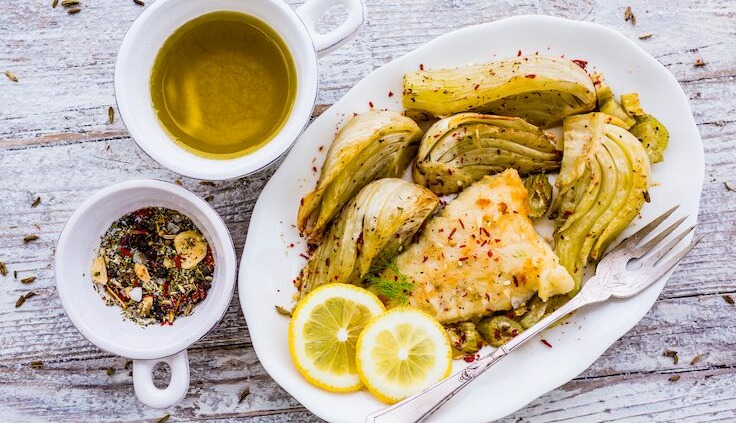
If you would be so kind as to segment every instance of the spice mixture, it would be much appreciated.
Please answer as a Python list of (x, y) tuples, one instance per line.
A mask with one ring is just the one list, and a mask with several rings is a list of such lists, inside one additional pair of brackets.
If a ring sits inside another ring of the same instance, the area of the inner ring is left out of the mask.
[(124, 316), (144, 326), (152, 324), (172, 324), (177, 317), (191, 314), (194, 306), (205, 298), (211, 285), (215, 265), (212, 253), (205, 238), (189, 218), (174, 210), (158, 207), (142, 208), (125, 215), (113, 223), (104, 235), (98, 253), (91, 266), (91, 278), (96, 289), (110, 305), (121, 306)]

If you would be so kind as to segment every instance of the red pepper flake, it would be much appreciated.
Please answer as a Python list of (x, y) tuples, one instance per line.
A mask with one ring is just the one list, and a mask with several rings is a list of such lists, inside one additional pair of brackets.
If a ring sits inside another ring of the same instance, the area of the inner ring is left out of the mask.
[(318, 151), (322, 152), (324, 149), (324, 145), (320, 145), (318, 149)]
[(571, 61), (573, 62), (579, 66), (584, 70), (586, 70), (586, 65), (587, 67), (588, 62), (584, 60), (574, 59)]
[(485, 296), (488, 301), (490, 301), (490, 295), (487, 293), (485, 293)]
[(305, 259), (307, 259), (308, 261), (309, 257), (308, 256), (302, 253), (298, 254)]
[(516, 337), (518, 334), (519, 333), (517, 329), (512, 329), (510, 333), (512, 337)]
[(127, 257), (131, 257), (132, 255), (131, 251), (127, 248), (123, 247), (122, 246), (119, 250), (121, 254)]
[(459, 258), (459, 261), (462, 262), (468, 260), (468, 257), (463, 257)]
[(474, 90), (478, 90), (480, 85), (478, 84), (477, 84), (474, 86)]
[(177, 268), (181, 268), (182, 258), (180, 255), (176, 255), (174, 258), (175, 266)]
[(453, 228), (448, 237), (448, 240), (452, 240), (452, 238), (456, 231), (456, 228)]
[(593, 83), (594, 86), (597, 86), (601, 84), (601, 81), (599, 80), (595, 80)]
[(536, 74), (528, 74), (524, 76), (527, 78), (528, 78), (532, 79), (536, 77)]
[(428, 260), (428, 256), (424, 256), (423, 259), (422, 263), (426, 262)]
[(168, 281), (165, 281), (162, 287), (162, 292), (164, 296), (168, 295), (169, 287), (170, 285)]
[(505, 312), (505, 316), (510, 319), (515, 319), (516, 317), (516, 315), (514, 311), (513, 310), (509, 310)]
[(388, 92), (388, 97), (393, 97), (394, 93), (391, 91)]
[(460, 225), (463, 228), (461, 229), (465, 229), (464, 222), (463, 223), (462, 219), (458, 219), (458, 221)]
[(145, 230), (139, 229), (135, 229), (131, 231), (131, 234), (138, 235), (146, 235), (149, 233)]
[(541, 339), (541, 342), (545, 345), (550, 348), (552, 348), (552, 345), (545, 339)]
[(315, 174), (317, 172), (317, 168), (313, 166), (312, 169), (312, 170)]
[(295, 244), (294, 243), (290, 243), (289, 246), (289, 248), (294, 248)]
[(520, 50), (518, 50), (517, 55), (517, 57), (520, 57), (522, 55), (522, 51)]
[(420, 64), (419, 67), (419, 68), (422, 72), (424, 69), (424, 64)]
[(512, 277), (514, 285), (516, 286), (514, 287), (518, 287), (519, 285), (518, 279), (517, 279), (516, 275), (513, 275)]
[(466, 247), (468, 245), (464, 244), (462, 245), (461, 245), (457, 248), (461, 248), (461, 249)]
[(476, 355), (466, 355), (463, 359), (465, 362), (470, 363), (474, 362), (476, 359)]
[(372, 101), (369, 101), (369, 106), (371, 109), (374, 108), (374, 105)]
[(485, 228), (481, 227), (480, 230), (484, 235), (489, 237), (490, 235), (490, 234)]
[(494, 338), (498, 340), (501, 339), (501, 333), (500, 329), (495, 329), (494, 332)]

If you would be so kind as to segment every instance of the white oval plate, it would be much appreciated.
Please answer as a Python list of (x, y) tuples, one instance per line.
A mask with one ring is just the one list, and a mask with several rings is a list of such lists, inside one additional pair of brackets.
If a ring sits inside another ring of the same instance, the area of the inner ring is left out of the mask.
[[(638, 92), (644, 108), (663, 122), (669, 130), (671, 137), (664, 162), (653, 166), (652, 200), (626, 234), (676, 204), (681, 204), (678, 215), (690, 215), (688, 224), (694, 224), (697, 215), (704, 172), (703, 146), (685, 95), (674, 77), (658, 62), (634, 43), (615, 31), (596, 24), (539, 16), (522, 16), (466, 28), (446, 34), (372, 72), (325, 112), (308, 128), (264, 189), (253, 211), (240, 269), (239, 294), (255, 351), (264, 367), (274, 380), (317, 416), (332, 422), (362, 422), (366, 415), (385, 406), (364, 390), (347, 394), (329, 393), (313, 386), (300, 376), (289, 355), (287, 334), (288, 320), (276, 314), (274, 305), (290, 306), (294, 288), (292, 282), (306, 261), (299, 254), (306, 248), (294, 225), (300, 199), (315, 186), (319, 174), (312, 167), (319, 168), (337, 129), (355, 112), (362, 112), (371, 108), (401, 110), (402, 75), (422, 65), (426, 68), (450, 67), (516, 56), (519, 49), (525, 54), (563, 55), (571, 59), (588, 60), (588, 70), (602, 71), (615, 93)], [(574, 315), (568, 322), (543, 333), (554, 348), (548, 348), (540, 342), (530, 342), (477, 380), (467, 389), (454, 398), (435, 415), (433, 421), (481, 422), (500, 418), (516, 411), (543, 394), (568, 382), (586, 369), (611, 345), (635, 325), (651, 307), (666, 282), (667, 276), (637, 297), (590, 307)], [(461, 360), (454, 363), (454, 373), (467, 364)]]

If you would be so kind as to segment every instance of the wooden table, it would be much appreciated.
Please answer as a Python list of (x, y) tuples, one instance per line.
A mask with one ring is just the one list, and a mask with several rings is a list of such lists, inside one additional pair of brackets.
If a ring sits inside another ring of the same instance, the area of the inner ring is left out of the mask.
[[(0, 71), (11, 70), (18, 78), (17, 84), (0, 75), (0, 258), (11, 272), (0, 280), (0, 411), (3, 421), (154, 421), (170, 412), (172, 421), (203, 419), (218, 421), (309, 421), (318, 420), (267, 376), (254, 353), (236, 294), (221, 325), (190, 349), (191, 385), (187, 397), (176, 407), (163, 411), (147, 408), (136, 400), (126, 359), (99, 350), (79, 334), (61, 309), (53, 277), (54, 246), (59, 233), (72, 211), (93, 192), (110, 184), (137, 178), (181, 179), (184, 186), (209, 199), (228, 224), (240, 254), (255, 199), (279, 163), (252, 176), (208, 187), (165, 170), (138, 149), (119, 119), (108, 125), (107, 108), (114, 104), (113, 71), (117, 49), (126, 30), (142, 9), (131, 0), (82, 0), (81, 12), (71, 16), (60, 6), (52, 10), (49, 0), (20, 0), (0, 4)], [(678, 78), (688, 96), (705, 145), (706, 177), (697, 232), (706, 235), (702, 243), (685, 259), (647, 316), (579, 377), (504, 420), (508, 422), (603, 421), (734, 421), (736, 417), (736, 305), (728, 304), (722, 294), (736, 295), (735, 218), (736, 192), (729, 192), (723, 182), (736, 182), (736, 3), (728, 0), (625, 2), (621, 1), (563, 0), (554, 1), (368, 0), (369, 21), (355, 41), (322, 60), (317, 115), (373, 69), (452, 29), (519, 14), (546, 14), (600, 23), (618, 30), (650, 52)], [(32, 290), (37, 295), (18, 308), (13, 306), (20, 295)], [(635, 26), (623, 19), (625, 7), (631, 5), (637, 18)], [(662, 354), (667, 348), (678, 352), (679, 364)], [(247, 386), (251, 393), (239, 404), (239, 394)], [(39, 240), (24, 243), (24, 236), (38, 234)], [(22, 284), (18, 279), (36, 276), (32, 284)], [(699, 57), (706, 65), (693, 66)], [(637, 39), (650, 32), (651, 39)]]

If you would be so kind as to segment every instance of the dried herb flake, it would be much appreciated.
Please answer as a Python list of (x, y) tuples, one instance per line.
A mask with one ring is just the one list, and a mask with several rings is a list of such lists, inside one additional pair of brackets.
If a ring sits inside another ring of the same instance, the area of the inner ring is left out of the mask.
[(36, 240), (39, 239), (39, 236), (35, 234), (31, 234), (24, 237), (23, 240), (24, 243), (28, 243)]
[(276, 305), (275, 308), (277, 312), (281, 315), (288, 317), (292, 317), (292, 313), (288, 310), (283, 307)]
[(214, 182), (210, 181), (200, 181), (199, 184), (205, 186), (212, 186), (212, 187), (216, 186)]
[(8, 274), (7, 268), (6, 264), (2, 261), (0, 261), (0, 275), (5, 276)]
[(244, 400), (246, 397), (250, 395), (250, 389), (247, 385), (241, 392), (239, 398), (238, 404), (241, 404)]
[(72, 8), (67, 11), (69, 15), (70, 13), (71, 15), (79, 13), (82, 10), (79, 8)]
[(62, 0), (62, 2), (61, 3), (63, 7), (67, 7), (76, 6), (80, 4), (80, 1), (78, 0)]
[(18, 78), (16, 76), (12, 71), (6, 70), (4, 73), (9, 80), (13, 82), (18, 82)]
[(671, 350), (666, 350), (663, 355), (666, 357), (674, 358), (673, 359), (673, 364), (677, 365), (679, 361), (679, 359), (677, 351)]
[(53, 0), (52, 3), (52, 8), (56, 8), (58, 4), (58, 0)]
[(16, 302), (15, 307), (16, 308), (18, 308), (24, 304), (27, 299), (31, 298), (37, 294), (33, 291), (31, 291), (23, 295), (22, 294)]
[(116, 371), (115, 370), (113, 367), (108, 367), (106, 371), (106, 373), (109, 377), (110, 376), (114, 375)]
[(669, 381), (674, 382), (680, 379), (682, 377), (679, 375), (674, 375), (668, 378)]
[(143, 1), (139, 0), (133, 0), (134, 4), (141, 6), (145, 6), (145, 3)]
[(693, 67), (701, 67), (706, 65), (706, 64), (701, 58), (697, 58), (693, 65), (695, 66)]
[(734, 305), (735, 302), (734, 301), (733, 297), (730, 297), (732, 296), (725, 294), (727, 295), (722, 295), (722, 297), (726, 303), (731, 304), (729, 305)]
[(35, 275), (30, 277), (27, 277), (20, 280), (20, 282), (24, 284), (28, 284), (33, 283), (36, 279)]
[(115, 112), (113, 107), (111, 106), (109, 106), (107, 111), (108, 117), (108, 124), (112, 124), (114, 122)]
[(170, 414), (166, 414), (158, 420), (157, 419), (157, 423), (164, 423), (168, 421), (170, 417)]
[(36, 197), (36, 199), (32, 202), (31, 207), (35, 208), (36, 207), (41, 203), (41, 199), (40, 197)]
[(38, 360), (30, 363), (30, 366), (35, 369), (39, 369), (44, 367), (44, 362), (39, 360)]
[(736, 192), (736, 189), (732, 187), (727, 183), (729, 182), (724, 182), (724, 185), (727, 190), (732, 192)]
[(697, 354), (690, 362), (690, 365), (696, 365), (702, 358), (701, 354)]
[(636, 25), (636, 18), (630, 6), (628, 6), (625, 11), (624, 13), (624, 17), (625, 21), (630, 21), (632, 25)]
[(650, 38), (655, 34), (651, 33), (645, 33), (647, 34), (643, 34), (638, 37), (641, 40), (645, 40)]

